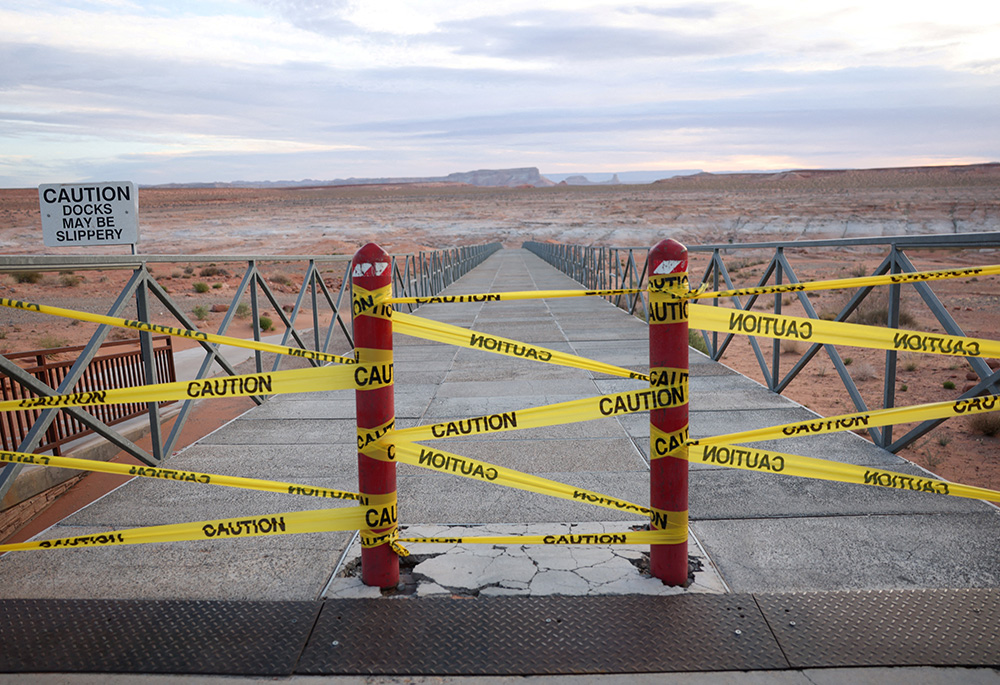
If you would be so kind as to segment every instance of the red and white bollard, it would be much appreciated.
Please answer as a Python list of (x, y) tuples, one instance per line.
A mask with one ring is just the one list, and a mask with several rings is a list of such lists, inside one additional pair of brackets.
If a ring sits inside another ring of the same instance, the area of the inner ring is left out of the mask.
[[(391, 295), (391, 257), (375, 243), (368, 243), (357, 252), (352, 263), (352, 297), (354, 342), (358, 364), (374, 364), (377, 368), (371, 372), (355, 373), (358, 383), (368, 383), (376, 376), (379, 380), (378, 387), (356, 390), (359, 492), (370, 500), (365, 519), (371, 529), (362, 531), (362, 580), (366, 585), (384, 588), (395, 587), (399, 581), (399, 561), (388, 536), (395, 533), (397, 525), (396, 490), (396, 462), (374, 459), (361, 452), (362, 447), (393, 428), (394, 420), (394, 391), (392, 383), (392, 354), (393, 348), (391, 310), (389, 305), (379, 304), (379, 300)], [(378, 544), (371, 545), (370, 540), (379, 540)]]
[(653, 511), (651, 529), (668, 530), (684, 540), (671, 544), (653, 544), (650, 549), (650, 569), (653, 576), (670, 585), (685, 585), (688, 578), (688, 473), (687, 448), (689, 412), (688, 397), (688, 303), (683, 297), (689, 290), (687, 249), (676, 241), (669, 239), (656, 244), (649, 252), (649, 346), (651, 387), (678, 387), (683, 401), (667, 408), (655, 409), (650, 412), (650, 507)]

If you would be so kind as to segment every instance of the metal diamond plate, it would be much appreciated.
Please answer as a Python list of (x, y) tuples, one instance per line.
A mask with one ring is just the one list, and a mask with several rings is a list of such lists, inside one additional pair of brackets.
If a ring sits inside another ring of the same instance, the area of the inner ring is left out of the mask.
[(751, 595), (685, 595), (664, 597), (635, 596), (569, 597), (498, 597), (467, 599), (333, 600), (327, 601), (296, 671), (301, 674), (402, 674), (421, 675), (554, 674), (778, 669), (788, 668)]
[(1000, 666), (1000, 589), (958, 589), (954, 590), (910, 590), (804, 593), (755, 596), (792, 668), (867, 666), (947, 665), (952, 666)]
[(85, 672), (184, 673), (262, 675), (290, 675), (322, 605), (316, 602), (139, 601), (90, 600), (0, 600), (0, 672)]

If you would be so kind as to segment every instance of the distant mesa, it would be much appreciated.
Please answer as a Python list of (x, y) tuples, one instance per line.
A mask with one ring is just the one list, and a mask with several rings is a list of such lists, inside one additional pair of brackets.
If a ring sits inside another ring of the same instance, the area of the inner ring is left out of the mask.
[(559, 182), (559, 185), (586, 186), (597, 185), (619, 185), (622, 183), (617, 174), (613, 174), (611, 179), (604, 181), (591, 181), (586, 175), (572, 175)]
[(936, 182), (955, 182), (960, 183), (964, 180), (975, 182), (979, 179), (1000, 177), (1000, 163), (990, 163), (963, 165), (856, 169), (796, 169), (768, 172), (736, 172), (714, 173), (704, 172), (676, 176), (655, 181), (656, 185), (668, 187), (674, 186), (700, 190), (721, 189), (738, 189), (782, 184), (791, 187), (861, 187), (907, 187)]
[(537, 167), (492, 170), (488, 169), (453, 173), (446, 176), (430, 177), (403, 177), (357, 178), (326, 180), (307, 179), (299, 181), (244, 181), (182, 184), (167, 184), (149, 187), (168, 188), (173, 187), (196, 188), (306, 188), (343, 186), (432, 184), (439, 185), (465, 185), (481, 187), (546, 187), (555, 185), (555, 183), (541, 175)]

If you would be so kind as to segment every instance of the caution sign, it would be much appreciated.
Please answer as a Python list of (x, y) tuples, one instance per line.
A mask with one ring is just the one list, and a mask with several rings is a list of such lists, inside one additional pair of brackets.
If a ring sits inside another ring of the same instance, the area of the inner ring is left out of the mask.
[(105, 182), (92, 184), (44, 184), (39, 186), (39, 194), (44, 246), (63, 247), (113, 245), (132, 245), (138, 243), (138, 195), (133, 182)]

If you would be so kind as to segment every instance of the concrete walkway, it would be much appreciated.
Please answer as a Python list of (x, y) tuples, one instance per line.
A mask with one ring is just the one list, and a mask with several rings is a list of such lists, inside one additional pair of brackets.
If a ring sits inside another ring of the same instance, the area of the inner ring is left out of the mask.
[[(955, 498), (754, 473), (691, 463), (691, 552), (697, 573), (690, 589), (668, 588), (638, 571), (644, 548), (459, 545), (409, 545), (416, 564), (407, 574), (406, 592), (418, 595), (591, 595), (990, 588), (1000, 587), (1000, 515), (991, 505)], [(359, 547), (351, 532), (7, 554), (0, 561), (0, 598), (278, 600), (291, 601), (380, 596), (350, 573)], [(357, 489), (353, 391), (279, 396), (236, 419), (169, 460), (167, 467), (287, 481), (346, 490)], [(396, 335), (395, 378), (397, 426), (404, 427), (530, 407), (641, 387), (640, 382), (448, 346)], [(464, 440), (433, 441), (435, 447), (641, 503), (648, 502), (648, 416), (642, 414)], [(632, 515), (398, 465), (399, 512), (404, 534), (441, 535), (617, 531), (642, 523)], [(645, 323), (596, 297), (534, 301), (423, 306), (418, 315), (643, 371), (649, 366)], [(137, 478), (42, 534), (42, 538), (68, 537), (124, 528), (349, 505), (336, 501)], [(807, 419), (814, 413), (691, 351), (691, 435), (701, 437)], [(579, 288), (576, 283), (524, 250), (503, 250), (451, 287), (447, 293)], [(925, 475), (922, 470), (850, 433), (759, 443), (764, 448)]]

